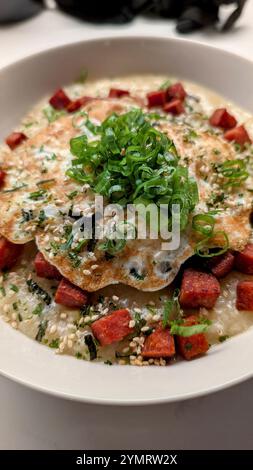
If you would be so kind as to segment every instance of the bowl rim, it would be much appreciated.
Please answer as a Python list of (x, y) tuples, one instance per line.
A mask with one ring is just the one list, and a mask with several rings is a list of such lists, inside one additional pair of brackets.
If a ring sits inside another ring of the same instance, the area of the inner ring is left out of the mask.
[[(139, 40), (155, 42), (159, 42), (163, 41), (169, 43), (174, 44), (178, 43), (185, 44), (189, 47), (196, 47), (205, 50), (211, 50), (215, 53), (216, 52), (221, 56), (227, 57), (248, 65), (253, 66), (253, 60), (234, 52), (213, 45), (207, 44), (203, 41), (177, 37), (169, 37), (165, 35), (158, 35), (145, 33), (133, 34), (129, 33), (121, 34), (97, 34), (93, 37), (92, 35), (87, 38), (75, 40), (67, 43), (54, 46), (29, 54), (1, 67), (0, 68), (0, 75), (11, 72), (16, 67), (22, 64), (26, 65), (39, 57), (45, 57), (50, 53), (54, 54), (58, 51), (63, 51), (67, 48), (74, 48), (88, 43), (94, 43), (98, 45), (105, 42), (112, 43), (119, 41), (122, 42), (129, 42)], [(119, 399), (83, 397), (67, 392), (60, 390), (53, 390), (31, 381), (23, 379), (11, 373), (1, 370), (0, 374), (6, 378), (11, 380), (18, 384), (28, 387), (33, 390), (39, 392), (55, 397), (83, 403), (100, 405), (121, 406), (144, 406), (178, 402), (212, 394), (238, 384), (249, 379), (253, 376), (253, 370), (242, 374), (235, 378), (214, 386), (200, 389), (199, 392), (191, 392), (174, 395), (168, 397), (164, 396), (157, 398), (124, 399), (118, 398)]]

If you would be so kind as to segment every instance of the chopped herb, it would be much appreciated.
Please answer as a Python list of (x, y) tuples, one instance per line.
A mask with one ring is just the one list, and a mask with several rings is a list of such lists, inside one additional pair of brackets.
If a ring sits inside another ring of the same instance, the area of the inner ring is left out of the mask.
[(54, 178), (50, 178), (52, 179), (48, 179), (42, 180), (36, 183), (37, 186), (40, 186), (47, 185), (56, 181), (55, 180)]
[(168, 79), (162, 83), (159, 88), (159, 90), (165, 90), (170, 87), (172, 83), (170, 79)]
[(41, 227), (45, 221), (47, 217), (46, 216), (44, 210), (40, 210), (38, 218), (38, 227)]
[(39, 190), (35, 192), (30, 193), (29, 198), (33, 200), (38, 200), (44, 198), (45, 194), (46, 196), (47, 191), (44, 189), (40, 189), (42, 190)]
[(73, 251), (70, 251), (68, 254), (68, 256), (71, 261), (72, 265), (74, 268), (78, 268), (81, 264), (82, 260), (78, 255), (78, 254)]
[(78, 359), (82, 359), (82, 354), (80, 352), (76, 352), (75, 357)]
[(35, 339), (37, 340), (35, 341), (41, 342), (43, 338), (45, 335), (48, 323), (48, 321), (47, 320), (43, 320), (39, 325), (38, 331)]
[(44, 107), (43, 112), (44, 116), (46, 117), (49, 123), (52, 123), (61, 117), (66, 114), (66, 112), (62, 110), (61, 111), (57, 110), (56, 110), (51, 106), (49, 106), (45, 108)]
[(107, 360), (103, 362), (105, 363), (103, 364), (108, 365), (113, 365), (113, 363), (109, 360)]
[(53, 339), (49, 344), (49, 347), (54, 349), (58, 349), (59, 347), (59, 338), (55, 338), (57, 339)]
[(28, 287), (29, 292), (35, 294), (48, 305), (50, 305), (51, 301), (51, 298), (48, 293), (41, 288), (34, 280), (30, 279), (29, 278), (26, 282)]
[(90, 310), (91, 306), (89, 305), (84, 305), (80, 310), (80, 315), (84, 317), (85, 316), (89, 316), (90, 314)]
[(18, 310), (18, 306), (17, 302), (15, 302), (12, 304), (13, 310), (17, 311)]
[(6, 295), (6, 292), (4, 287), (2, 286), (0, 286), (0, 291), (3, 297), (7, 296)]
[(85, 334), (84, 341), (85, 343), (88, 348), (90, 357), (90, 360), (92, 360), (96, 359), (97, 355), (97, 350), (95, 342), (93, 337), (91, 334), (87, 334), (86, 336)]
[(228, 338), (229, 340), (229, 335), (221, 335), (223, 336), (219, 336), (219, 342), (221, 343), (227, 340)]
[(136, 280), (140, 281), (145, 279), (145, 275), (141, 273), (140, 273), (135, 269), (137, 268), (132, 267), (134, 268), (131, 268), (129, 272), (131, 276), (133, 276)]
[(38, 124), (35, 120), (34, 122), (30, 122), (24, 123), (24, 126), (25, 128), (29, 128), (36, 124)]
[(33, 210), (27, 210), (21, 209), (22, 214), (22, 218), (21, 223), (24, 223), (32, 220), (34, 216), (33, 214)]
[(162, 324), (163, 328), (166, 328), (168, 325), (172, 315), (174, 315), (179, 316), (180, 314), (179, 294), (180, 293), (179, 289), (176, 289), (173, 294), (171, 299), (167, 300), (164, 305), (163, 317)]
[(28, 185), (24, 183), (23, 183), (20, 185), (7, 190), (3, 190), (2, 193), (10, 193), (21, 190), (22, 189), (25, 187), (29, 186)]
[(71, 193), (67, 194), (67, 197), (71, 200), (72, 200), (78, 195), (78, 191), (72, 191)]
[(19, 293), (19, 289), (16, 285), (12, 284), (11, 283), (10, 288), (11, 290), (17, 293), (18, 291)]
[(198, 135), (196, 131), (192, 129), (191, 129), (189, 130), (188, 130), (187, 134), (184, 135), (183, 140), (186, 143), (191, 143), (195, 140), (194, 139), (198, 138)]
[(23, 319), (20, 313), (18, 313), (18, 318), (19, 322), (23, 321)]
[(33, 315), (38, 315), (39, 317), (42, 313), (43, 309), (43, 304), (39, 303), (41, 304), (38, 304), (32, 312)]
[(134, 313), (135, 327), (135, 328), (137, 335), (140, 334), (141, 330), (141, 329), (144, 325), (145, 327), (146, 321), (145, 319), (141, 317), (140, 313)]
[(240, 159), (235, 159), (237, 160), (228, 160), (223, 163), (219, 165), (216, 165), (216, 169), (218, 173), (222, 175), (225, 179), (226, 180), (224, 186), (224, 187), (233, 186), (240, 186), (240, 184), (248, 178), (249, 174), (247, 170), (246, 162), (245, 161)]
[(206, 332), (208, 328), (208, 324), (198, 324), (190, 326), (186, 326), (178, 324), (178, 322), (172, 322), (171, 325), (170, 331), (171, 335), (177, 335), (185, 337), (189, 337), (194, 335), (197, 334)]

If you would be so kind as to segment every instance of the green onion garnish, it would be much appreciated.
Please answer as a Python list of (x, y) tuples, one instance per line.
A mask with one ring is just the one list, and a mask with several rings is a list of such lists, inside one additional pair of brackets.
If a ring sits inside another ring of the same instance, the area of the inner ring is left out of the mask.
[[(71, 153), (76, 157), (72, 162), (72, 167), (67, 171), (67, 175), (80, 183), (89, 183), (93, 191), (107, 197), (109, 202), (118, 203), (124, 205), (131, 203), (135, 204), (141, 200), (147, 204), (154, 203), (158, 205), (168, 203), (170, 208), (176, 203), (180, 203), (180, 221), (182, 231), (186, 227), (190, 214), (198, 201), (198, 191), (196, 182), (188, 175), (188, 169), (179, 165), (179, 159), (173, 141), (153, 127), (147, 117), (141, 110), (137, 109), (119, 116), (114, 113), (104, 121), (101, 126), (96, 127), (97, 139), (89, 143), (86, 134), (70, 140)], [(172, 220), (170, 216), (168, 223)]]
[(217, 166), (217, 169), (218, 173), (222, 174), (223, 177), (227, 179), (224, 185), (224, 187), (231, 186), (238, 186), (244, 181), (248, 178), (249, 174), (247, 170), (246, 163), (244, 160), (237, 159), (235, 160), (229, 160), (220, 165)]
[(190, 326), (179, 325), (177, 322), (171, 324), (170, 334), (173, 335), (177, 335), (185, 337), (189, 337), (194, 335), (197, 334), (206, 332), (209, 326), (208, 324), (198, 324)]

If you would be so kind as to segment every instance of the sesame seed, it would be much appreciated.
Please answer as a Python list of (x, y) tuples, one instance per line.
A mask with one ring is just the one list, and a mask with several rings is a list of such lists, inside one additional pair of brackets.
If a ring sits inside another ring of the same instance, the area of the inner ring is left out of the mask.
[(100, 266), (95, 264), (91, 266), (92, 271), (93, 270), (95, 270)]
[(135, 320), (130, 320), (129, 324), (129, 328), (134, 328), (135, 324)]
[(102, 312), (104, 315), (108, 313), (109, 309), (110, 308), (105, 308)]
[(142, 332), (145, 332), (149, 330), (149, 326), (143, 326), (141, 329)]
[(93, 315), (91, 318), (92, 321), (94, 321), (98, 319), (99, 317), (99, 315)]
[(130, 360), (133, 361), (136, 359), (136, 356), (132, 355), (130, 355)]
[(161, 316), (157, 314), (153, 316), (153, 320), (155, 321), (159, 321), (160, 317)]
[(76, 335), (73, 333), (68, 336), (70, 340), (76, 339), (75, 338)]
[(67, 314), (63, 312), (63, 313), (60, 314), (60, 318), (62, 319), (66, 319), (67, 318)]
[(13, 321), (11, 324), (12, 327), (16, 329), (17, 327), (18, 326), (16, 321)]
[(73, 341), (69, 339), (67, 343), (68, 348), (71, 349), (73, 346)]
[(126, 365), (126, 361), (122, 359), (121, 358), (118, 362), (119, 365)]
[(138, 337), (134, 337), (133, 340), (133, 342), (138, 343), (139, 343), (140, 338)]
[(91, 271), (86, 269), (84, 271), (83, 269), (83, 274), (88, 276), (91, 275)]
[(131, 348), (135, 348), (136, 346), (136, 342), (135, 344), (132, 340), (129, 345)]
[(49, 331), (50, 334), (54, 334), (56, 332), (57, 328), (57, 326), (56, 325), (52, 325)]
[(119, 300), (119, 297), (115, 295), (113, 295), (112, 298), (113, 301), (116, 302)]
[(54, 255), (51, 251), (49, 254), (49, 258), (52, 259), (54, 258)]
[(17, 315), (14, 311), (14, 314), (13, 312), (11, 316), (12, 320), (16, 321), (15, 320), (17, 319)]
[(4, 305), (3, 307), (3, 311), (4, 313), (8, 313), (9, 310), (9, 306), (8, 305)]

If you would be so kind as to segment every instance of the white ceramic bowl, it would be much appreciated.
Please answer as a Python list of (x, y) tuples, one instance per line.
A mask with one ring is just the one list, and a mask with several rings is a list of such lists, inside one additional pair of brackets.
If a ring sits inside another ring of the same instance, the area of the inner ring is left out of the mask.
[[(126, 37), (120, 38), (92, 40), (55, 48), (20, 61), (0, 71), (0, 138), (3, 139), (19, 122), (22, 117), (38, 100), (58, 87), (72, 81), (84, 67), (89, 70), (89, 77), (101, 77), (137, 73), (153, 73), (173, 75), (197, 82), (214, 90), (253, 112), (253, 63), (237, 56), (211, 47), (183, 40), (175, 40), (163, 38)], [(39, 390), (60, 396), (87, 402), (115, 404), (148, 404), (186, 399), (218, 390), (239, 382), (253, 375), (253, 329), (211, 349), (205, 357), (191, 362), (182, 362), (166, 367), (134, 367), (110, 366), (79, 361), (71, 357), (55, 355), (53, 351), (31, 340), (0, 321), (0, 372), (8, 377)]]

